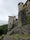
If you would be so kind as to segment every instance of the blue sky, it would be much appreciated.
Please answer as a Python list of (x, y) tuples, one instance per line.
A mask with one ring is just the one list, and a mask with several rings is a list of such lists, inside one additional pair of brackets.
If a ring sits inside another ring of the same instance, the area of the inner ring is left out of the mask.
[(16, 16), (17, 18), (18, 14), (18, 3), (21, 2), (25, 3), (27, 1), (25, 0), (0, 0), (0, 20), (7, 21), (8, 21), (8, 16)]

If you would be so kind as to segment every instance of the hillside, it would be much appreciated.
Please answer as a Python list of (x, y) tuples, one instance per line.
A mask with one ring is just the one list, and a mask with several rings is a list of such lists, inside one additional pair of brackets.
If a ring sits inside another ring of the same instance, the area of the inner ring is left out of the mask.
[(8, 24), (6, 24), (1, 26), (0, 27), (0, 35), (5, 34), (6, 34), (8, 29), (6, 28), (8, 28)]

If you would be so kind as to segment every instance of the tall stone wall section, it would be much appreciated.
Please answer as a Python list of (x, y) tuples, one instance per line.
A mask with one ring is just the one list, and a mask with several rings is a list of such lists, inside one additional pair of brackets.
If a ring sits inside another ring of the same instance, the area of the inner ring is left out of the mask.
[(26, 11), (23, 6), (24, 5), (21, 1), (18, 5), (18, 18), (21, 25), (21, 26), (25, 24), (26, 24)]
[(20, 26), (22, 26), (21, 17), (22, 12), (23, 8), (23, 3), (22, 2), (18, 4), (18, 17), (20, 24), (19, 22)]
[(15, 16), (9, 16), (8, 26), (8, 30), (10, 30), (12, 28), (14, 21), (16, 18)]
[[(25, 34), (30, 34), (30, 29), (29, 31), (30, 27), (30, 24), (27, 24), (26, 17), (29, 16), (30, 16), (30, 0), (27, 0), (25, 4), (21, 3), (18, 4), (19, 8), (18, 6), (19, 10), (18, 13), (19, 11), (18, 15), (18, 19), (22, 22), (20, 22), (22, 27), (22, 32)], [(23, 5), (23, 6), (22, 7), (22, 5)]]

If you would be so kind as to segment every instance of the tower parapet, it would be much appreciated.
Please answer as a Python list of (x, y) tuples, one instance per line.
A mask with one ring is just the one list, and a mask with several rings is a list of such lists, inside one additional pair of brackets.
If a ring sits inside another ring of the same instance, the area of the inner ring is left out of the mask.
[(21, 1), (18, 5), (18, 11), (24, 10), (23, 9), (23, 3)]

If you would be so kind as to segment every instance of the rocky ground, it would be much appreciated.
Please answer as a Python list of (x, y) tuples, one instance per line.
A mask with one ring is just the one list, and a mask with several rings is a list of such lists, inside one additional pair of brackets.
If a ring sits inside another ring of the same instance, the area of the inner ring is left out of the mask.
[(3, 39), (0, 39), (1, 40), (30, 40), (30, 35), (26, 35), (20, 34), (14, 34), (12, 35), (3, 35), (5, 36), (1, 38)]

